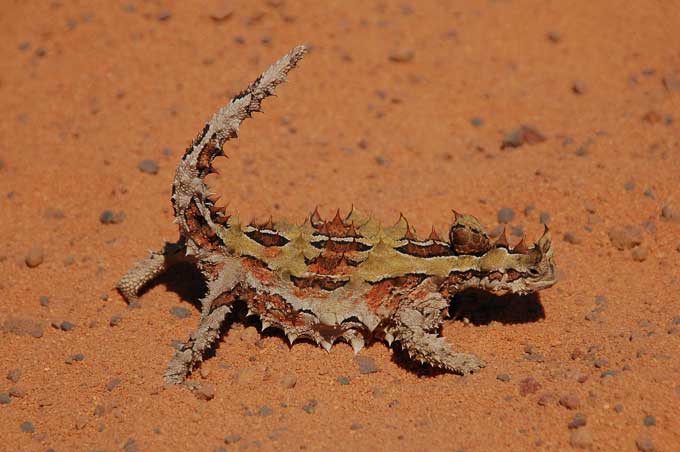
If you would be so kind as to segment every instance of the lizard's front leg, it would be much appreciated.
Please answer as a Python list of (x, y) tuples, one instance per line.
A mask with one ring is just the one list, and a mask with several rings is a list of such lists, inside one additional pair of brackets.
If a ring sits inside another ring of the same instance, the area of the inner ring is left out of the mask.
[(399, 309), (393, 315), (394, 325), (389, 332), (395, 339), (399, 341), (412, 359), (460, 374), (469, 374), (480, 370), (485, 364), (477, 356), (467, 353), (455, 352), (445, 338), (439, 336), (437, 332), (441, 325), (444, 310), (449, 305), (440, 293), (416, 289), (407, 296), (408, 302), (402, 303)]
[(186, 259), (186, 244), (181, 240), (176, 243), (166, 243), (161, 250), (152, 252), (149, 257), (136, 263), (118, 282), (115, 286), (128, 303), (132, 302), (137, 300), (139, 292), (146, 284), (170, 267)]

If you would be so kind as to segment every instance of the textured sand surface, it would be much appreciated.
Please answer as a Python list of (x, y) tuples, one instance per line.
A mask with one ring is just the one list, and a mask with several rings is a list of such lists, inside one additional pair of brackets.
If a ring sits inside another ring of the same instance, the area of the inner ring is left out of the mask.
[[(0, 14), (0, 238), (0, 451), (33, 450), (285, 450), (415, 450), (419, 451), (564, 450), (577, 446), (597, 450), (680, 450), (680, 50), (680, 12), (675, 1), (611, 1), (304, 1), (6, 1)], [(163, 386), (162, 375), (176, 342), (185, 340), (199, 318), (195, 303), (202, 290), (199, 274), (180, 267), (165, 276), (130, 309), (111, 287), (134, 262), (178, 235), (168, 198), (177, 158), (213, 112), (286, 51), (301, 42), (314, 48), (262, 113), (245, 123), (210, 182), (243, 218), (285, 217), (300, 222), (318, 205), (323, 215), (356, 206), (391, 224), (403, 213), (420, 233), (446, 229), (451, 208), (476, 215), (492, 231), (502, 208), (511, 208), (510, 241), (538, 238), (546, 221), (552, 230), (560, 282), (537, 297), (465, 297), (464, 315), (471, 321), (447, 321), (442, 332), (458, 349), (482, 355), (488, 366), (478, 375), (462, 377), (413, 366), (379, 342), (361, 351), (378, 371), (364, 374), (349, 345), (337, 344), (330, 353), (305, 342), (290, 348), (281, 335), (257, 333), (258, 324), (235, 323), (193, 379), (215, 390), (208, 402), (181, 388)], [(529, 125), (546, 137), (544, 141), (500, 147), (520, 125)]]

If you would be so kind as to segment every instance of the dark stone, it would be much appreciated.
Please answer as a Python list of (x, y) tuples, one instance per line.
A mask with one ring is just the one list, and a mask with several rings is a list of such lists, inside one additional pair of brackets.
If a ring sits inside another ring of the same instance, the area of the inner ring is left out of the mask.
[(138, 165), (138, 169), (142, 172), (154, 175), (158, 173), (160, 168), (158, 163), (154, 160), (146, 159), (140, 161)]
[(309, 400), (307, 404), (305, 404), (302, 408), (306, 413), (310, 414), (314, 413), (315, 410), (318, 405), (318, 401), (313, 399)]
[(570, 429), (576, 429), (585, 426), (587, 423), (587, 419), (584, 413), (576, 413), (572, 420), (569, 422), (568, 427)]
[(111, 210), (104, 210), (100, 215), (100, 222), (103, 224), (118, 224), (123, 222), (126, 217), (125, 213), (122, 211), (115, 213)]
[(60, 329), (67, 332), (72, 330), (75, 328), (75, 324), (74, 324), (69, 321), (62, 321), (59, 326)]
[(512, 221), (514, 219), (515, 215), (514, 210), (508, 207), (504, 207), (499, 210), (497, 214), (497, 218), (499, 223), (508, 223)]
[(191, 316), (191, 311), (186, 308), (182, 307), (176, 307), (178, 306), (170, 308), (170, 313), (175, 317), (179, 319), (183, 319), (187, 318)]
[(35, 428), (31, 421), (26, 421), (20, 424), (20, 429), (22, 432), (29, 433), (33, 433), (35, 432)]
[(113, 391), (122, 381), (121, 379), (117, 378), (112, 378), (112, 379), (108, 381), (105, 387), (108, 392)]
[(360, 374), (368, 374), (378, 372), (380, 370), (375, 363), (373, 359), (367, 356), (359, 355), (354, 357), (354, 362), (358, 365)]
[(540, 143), (545, 141), (546, 139), (538, 130), (531, 126), (525, 125), (521, 125), (521, 126), (505, 134), (500, 147), (501, 150), (508, 148), (516, 148), (525, 144), (531, 145)]

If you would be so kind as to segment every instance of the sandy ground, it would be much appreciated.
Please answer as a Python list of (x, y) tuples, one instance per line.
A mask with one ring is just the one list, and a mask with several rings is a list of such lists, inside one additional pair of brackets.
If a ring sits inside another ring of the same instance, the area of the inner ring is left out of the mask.
[[(469, 451), (590, 448), (594, 450), (680, 450), (680, 184), (680, 14), (675, 1), (573, 1), (306, 1), (281, 0), (212, 2), (162, 1), (6, 0), (0, 13), (0, 210), (0, 340), (0, 450), (198, 450), (366, 450)], [(163, 386), (162, 374), (177, 342), (187, 338), (198, 318), (199, 277), (184, 267), (172, 272), (148, 290), (137, 307), (129, 308), (111, 287), (133, 262), (178, 235), (168, 197), (177, 158), (212, 113), (285, 51), (304, 41), (314, 49), (260, 115), (246, 123), (211, 183), (243, 217), (286, 217), (300, 222), (317, 204), (324, 215), (354, 205), (392, 223), (402, 211), (420, 231), (445, 228), (452, 208), (478, 216), (489, 229), (497, 228), (500, 209), (511, 208), (511, 243), (523, 232), (535, 240), (548, 222), (554, 235), (560, 283), (536, 297), (468, 298), (470, 323), (447, 321), (442, 332), (459, 349), (480, 354), (489, 365), (478, 375), (463, 377), (411, 366), (379, 342), (361, 352), (378, 370), (362, 374), (349, 345), (337, 344), (330, 353), (305, 342), (290, 348), (281, 336), (257, 334), (258, 324), (235, 323), (193, 379), (214, 388), (214, 399), (205, 402), (184, 388)], [(520, 125), (532, 125), (546, 140), (502, 149), (501, 143)]]

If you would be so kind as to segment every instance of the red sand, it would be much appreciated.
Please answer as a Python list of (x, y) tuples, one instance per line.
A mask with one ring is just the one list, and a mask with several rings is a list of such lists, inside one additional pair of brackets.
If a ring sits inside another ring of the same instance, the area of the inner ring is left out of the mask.
[[(680, 162), (680, 13), (675, 2), (560, 1), (414, 2), (268, 2), (228, 1), (234, 12), (219, 22), (209, 16), (224, 13), (219, 2), (124, 2), (54, 1), (10, 2), (0, 15), (0, 108), (0, 207), (1, 211), (0, 292), (0, 402), (0, 450), (243, 450), (563, 450), (578, 445), (598, 450), (680, 450), (680, 277)], [(162, 372), (172, 354), (171, 340), (185, 340), (197, 320), (195, 277), (177, 269), (141, 297), (141, 309), (129, 309), (112, 287), (133, 262), (177, 235), (168, 198), (177, 158), (213, 112), (285, 51), (302, 41), (315, 47), (261, 114), (246, 123), (212, 183), (242, 217), (286, 217), (299, 221), (318, 204), (325, 215), (354, 205), (391, 223), (403, 212), (419, 231), (445, 230), (451, 208), (476, 215), (493, 230), (499, 208), (510, 207), (531, 240), (541, 233), (540, 213), (550, 213), (560, 283), (536, 299), (472, 300), (471, 317), (483, 314), (475, 327), (451, 320), (442, 331), (458, 349), (479, 353), (489, 364), (479, 375), (463, 377), (407, 367), (379, 342), (361, 352), (375, 361), (380, 372), (360, 375), (350, 347), (340, 343), (330, 353), (306, 343), (289, 348), (281, 336), (259, 336), (237, 322), (193, 378), (215, 386), (215, 399), (202, 402), (186, 389), (162, 386)], [(504, 134), (523, 124), (530, 124), (548, 138), (541, 143), (499, 150)], [(617, 251), (610, 239), (610, 231), (629, 224), (640, 229), (642, 244), (635, 250)], [(44, 261), (34, 269), (25, 265), (26, 254), (36, 245), (44, 250)], [(102, 225), (100, 215), (105, 209), (126, 213), (122, 223)], [(141, 159), (156, 159), (161, 169), (155, 176), (137, 169)], [(192, 316), (181, 320), (168, 312), (174, 305), (190, 309)], [(586, 418), (585, 427), (568, 428), (578, 412)], [(68, 332), (49, 326), (66, 320), (76, 325)], [(16, 383), (3, 377), (14, 368), (22, 371)], [(293, 389), (280, 383), (284, 377), (297, 379)]]

